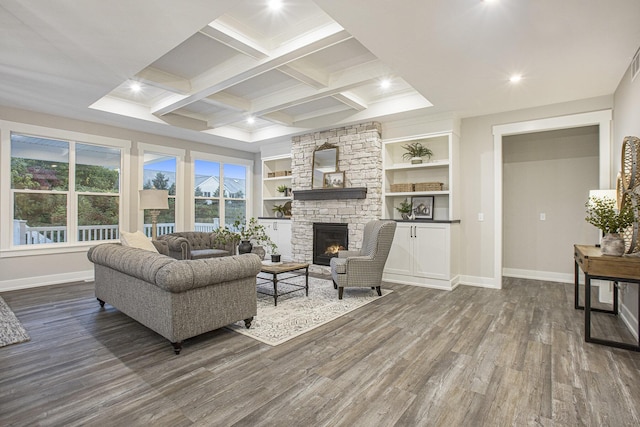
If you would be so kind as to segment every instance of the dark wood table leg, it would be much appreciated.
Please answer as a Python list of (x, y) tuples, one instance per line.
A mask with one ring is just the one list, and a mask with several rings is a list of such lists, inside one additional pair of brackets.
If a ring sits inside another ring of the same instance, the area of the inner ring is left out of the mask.
[(306, 295), (308, 298), (309, 292), (309, 268), (307, 265), (305, 273), (305, 283)]
[(585, 273), (585, 300), (584, 304), (585, 316), (585, 342), (591, 342), (591, 329), (590, 325), (591, 309), (591, 279), (589, 275)]
[(277, 306), (277, 300), (278, 296), (277, 285), (278, 282), (277, 273), (272, 273), (273, 277), (274, 295), (274, 306)]
[(579, 266), (577, 261), (575, 261), (574, 264), (574, 308), (577, 309), (583, 308), (579, 305)]

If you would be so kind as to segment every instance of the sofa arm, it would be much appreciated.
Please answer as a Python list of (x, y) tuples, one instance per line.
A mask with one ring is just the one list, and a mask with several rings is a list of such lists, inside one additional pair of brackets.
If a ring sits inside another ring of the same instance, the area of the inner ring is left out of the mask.
[(169, 256), (176, 259), (181, 260), (187, 260), (191, 258), (191, 246), (189, 242), (186, 238), (177, 236), (169, 235), (162, 235), (158, 236), (158, 240), (164, 241), (168, 244)]
[(160, 240), (152, 240), (152, 242), (158, 252), (159, 253), (163, 255), (169, 256), (169, 251), (168, 244), (166, 241)]
[(155, 278), (157, 286), (169, 292), (183, 292), (187, 290), (240, 279), (257, 276), (262, 266), (261, 262), (258, 256), (254, 254), (245, 254), (232, 256), (195, 260), (188, 260), (177, 263), (175, 262), (165, 268), (161, 268)]

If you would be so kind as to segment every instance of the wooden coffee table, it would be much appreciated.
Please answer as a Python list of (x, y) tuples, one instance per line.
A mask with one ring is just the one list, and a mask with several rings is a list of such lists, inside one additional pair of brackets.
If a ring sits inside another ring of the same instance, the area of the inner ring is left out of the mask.
[[(271, 277), (267, 278), (257, 275), (257, 285), (268, 283), (273, 283), (273, 293), (266, 292), (262, 291), (258, 288), (257, 292), (262, 294), (274, 296), (274, 305), (277, 306), (277, 300), (279, 296), (305, 289), (307, 297), (309, 292), (308, 280), (309, 276), (308, 271), (309, 267), (309, 263), (284, 262), (276, 264), (262, 263), (261, 273), (271, 274)], [(297, 289), (278, 293), (278, 283), (284, 283)], [(304, 275), (305, 277), (305, 285), (290, 282), (289, 279)], [(282, 277), (285, 273), (287, 275)]]

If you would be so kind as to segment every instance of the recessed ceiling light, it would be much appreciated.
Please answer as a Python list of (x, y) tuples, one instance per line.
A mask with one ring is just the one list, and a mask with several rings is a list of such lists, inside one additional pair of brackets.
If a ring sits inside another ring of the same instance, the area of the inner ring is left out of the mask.
[(387, 89), (390, 87), (391, 83), (390, 79), (382, 79), (380, 83), (380, 87), (383, 89)]
[(522, 80), (522, 76), (518, 74), (514, 75), (512, 75), (509, 80), (512, 83), (517, 83), (521, 81)]
[(279, 10), (282, 6), (282, 1), (280, 0), (269, 0), (268, 3), (269, 8), (273, 10)]
[(255, 122), (255, 118), (253, 116), (249, 116), (247, 119), (247, 123), (250, 124), (254, 124)]
[(135, 93), (140, 92), (142, 88), (141, 84), (137, 82), (134, 82), (130, 84), (130, 90)]

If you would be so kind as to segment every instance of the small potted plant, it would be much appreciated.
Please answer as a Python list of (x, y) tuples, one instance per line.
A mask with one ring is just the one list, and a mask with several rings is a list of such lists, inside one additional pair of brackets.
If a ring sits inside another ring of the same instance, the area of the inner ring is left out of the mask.
[(286, 209), (284, 206), (285, 205), (276, 205), (271, 209), (275, 212), (276, 216), (276, 217), (281, 218), (284, 216)]
[(595, 197), (591, 196), (586, 204), (586, 221), (600, 229), (604, 235), (601, 244), (601, 250), (603, 255), (622, 256), (625, 250), (625, 244), (624, 239), (620, 233), (633, 224), (635, 220), (633, 211), (630, 201), (627, 200), (622, 209), (618, 210), (616, 200), (609, 197)]
[(276, 190), (277, 192), (285, 196), (288, 191), (288, 187), (285, 185), (281, 185), (276, 188)]
[(403, 159), (410, 160), (411, 164), (417, 164), (422, 163), (422, 158), (426, 156), (429, 160), (433, 154), (432, 150), (424, 146), (419, 142), (414, 142), (409, 144), (402, 146), (406, 151), (403, 155)]
[(270, 250), (271, 258), (272, 263), (277, 263), (281, 262), (281, 254), (278, 254), (277, 250), (277, 246), (273, 241), (269, 241), (267, 244)]
[(401, 214), (402, 218), (402, 219), (407, 220), (411, 219), (412, 208), (412, 204), (405, 199), (403, 202), (401, 202), (399, 206), (395, 208)]

